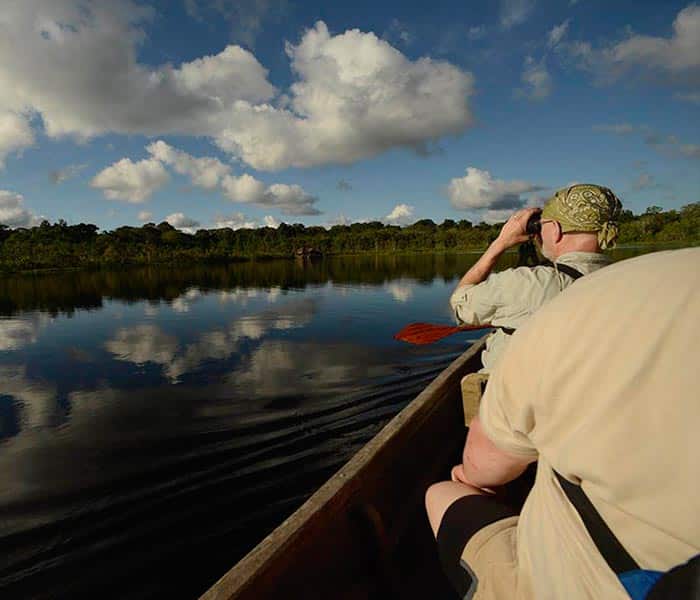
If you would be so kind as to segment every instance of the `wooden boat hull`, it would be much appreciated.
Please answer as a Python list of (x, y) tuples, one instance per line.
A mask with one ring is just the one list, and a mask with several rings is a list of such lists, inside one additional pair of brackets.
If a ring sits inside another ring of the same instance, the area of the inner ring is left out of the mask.
[(461, 377), (481, 367), (480, 356), (484, 343), (483, 337), (457, 359), (294, 513), (228, 572), (202, 596), (202, 600), (284, 598), (451, 598), (452, 594), (439, 566), (435, 545), (424, 511), (424, 493), (430, 483), (449, 477), (449, 468), (459, 460), (465, 435), (460, 394)]

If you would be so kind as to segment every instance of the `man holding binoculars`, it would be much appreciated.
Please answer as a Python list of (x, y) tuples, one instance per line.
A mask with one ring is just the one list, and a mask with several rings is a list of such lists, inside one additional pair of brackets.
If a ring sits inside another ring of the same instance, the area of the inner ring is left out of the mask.
[[(617, 220), (621, 212), (621, 202), (609, 188), (591, 184), (577, 184), (557, 191), (545, 204), (543, 208), (525, 208), (513, 214), (503, 227), (498, 237), (462, 278), (449, 300), (459, 322), (474, 325), (490, 324), (497, 329), (489, 338), (482, 354), (483, 372), (487, 373), (491, 371), (513, 332), (540, 307), (580, 277), (608, 265), (612, 261), (601, 252), (613, 246), (618, 234)], [(491, 273), (497, 261), (507, 249), (527, 241), (533, 236), (543, 255), (553, 264), (549, 266), (519, 267)]]

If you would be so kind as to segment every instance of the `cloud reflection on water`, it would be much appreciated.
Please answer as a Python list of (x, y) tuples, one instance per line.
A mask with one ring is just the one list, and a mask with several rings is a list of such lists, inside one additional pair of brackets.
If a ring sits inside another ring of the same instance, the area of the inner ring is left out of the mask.
[(36, 342), (39, 330), (47, 318), (36, 314), (32, 314), (21, 318), (0, 318), (0, 351), (11, 351), (20, 349), (32, 343)]
[(12, 397), (18, 405), (18, 426), (19, 430), (38, 428), (49, 426), (55, 422), (58, 410), (56, 399), (56, 386), (40, 381), (33, 380), (27, 377), (26, 367), (18, 365), (2, 365), (0, 368), (1, 394)]
[(268, 332), (285, 330), (301, 327), (311, 322), (316, 311), (316, 302), (312, 299), (306, 299), (257, 314), (243, 316), (231, 322), (223, 328), (208, 331), (200, 334), (195, 342), (183, 345), (174, 335), (165, 332), (160, 326), (153, 324), (143, 324), (119, 329), (111, 339), (104, 343), (104, 347), (118, 360), (140, 365), (151, 362), (162, 366), (164, 374), (171, 383), (177, 383), (183, 375), (196, 369), (205, 361), (226, 359), (238, 351), (240, 342), (245, 339), (252, 340), (261, 340)]
[(282, 291), (280, 287), (273, 286), (268, 289), (251, 287), (247, 288), (237, 288), (219, 291), (218, 296), (219, 302), (223, 304), (231, 302), (241, 306), (247, 306), (249, 300), (255, 298), (264, 297), (268, 303), (275, 303), (281, 295)]
[(149, 362), (165, 365), (171, 361), (176, 353), (179, 345), (176, 338), (163, 332), (156, 324), (141, 324), (132, 327), (120, 328), (112, 339), (105, 342), (105, 348), (114, 355), (117, 360), (125, 361), (140, 365)]
[(399, 302), (404, 303), (411, 299), (413, 296), (413, 291), (412, 286), (404, 283), (388, 283), (386, 288), (395, 300)]
[[(233, 371), (226, 376), (224, 381), (233, 385), (239, 390), (250, 389), (255, 391), (255, 396), (267, 398), (286, 397), (293, 395), (315, 394), (321, 390), (340, 389), (377, 375), (377, 363), (383, 364), (379, 351), (355, 344), (321, 344), (310, 342), (297, 343), (284, 340), (273, 340), (263, 342)], [(380, 371), (388, 374), (384, 367), (379, 367)]]
[[(82, 488), (136, 475), (146, 468), (152, 471), (159, 460), (168, 462), (178, 457), (182, 447), (167, 448), (167, 440), (184, 439), (215, 431), (232, 431), (228, 443), (237, 444), (234, 432), (257, 422), (270, 422), (287, 417), (290, 408), (302, 414), (333, 406), (343, 407), (350, 394), (373, 398), (388, 376), (394, 375), (395, 354), (353, 343), (324, 344), (283, 340), (269, 340), (262, 343), (236, 368), (220, 380), (205, 387), (188, 385), (119, 389), (103, 385), (95, 389), (79, 389), (68, 393), (65, 409), (70, 417), (60, 428), (50, 427), (59, 408), (55, 387), (28, 379), (22, 367), (0, 367), (0, 375), (8, 391), (22, 406), (22, 429), (16, 437), (6, 440), (0, 459), (0, 502), (18, 502), (22, 497), (57, 496)], [(197, 361), (226, 356), (231, 350), (227, 343), (234, 335), (230, 332), (211, 332), (186, 349), (176, 370), (194, 366)], [(128, 356), (143, 360), (147, 355), (145, 340), (141, 340)], [(134, 462), (133, 456), (149, 456), (149, 466)], [(153, 355), (163, 361), (168, 350), (158, 349)], [(365, 387), (360, 391), (357, 381), (365, 381)], [(197, 444), (208, 443), (206, 434)], [(80, 469), (74, 469), (79, 456)], [(199, 450), (193, 445), (187, 452)], [(51, 510), (64, 510), (58, 505)]]
[(197, 288), (190, 288), (180, 296), (176, 298), (170, 303), (172, 308), (175, 312), (182, 313), (189, 312), (191, 304), (202, 296), (202, 292)]

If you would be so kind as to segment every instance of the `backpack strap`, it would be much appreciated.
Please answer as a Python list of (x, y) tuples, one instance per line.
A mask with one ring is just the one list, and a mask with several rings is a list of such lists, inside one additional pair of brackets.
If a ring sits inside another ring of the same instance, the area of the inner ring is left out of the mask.
[(555, 263), (555, 268), (559, 271), (569, 276), (575, 280), (579, 278), (585, 275), (573, 267), (565, 264), (559, 263)]
[(599, 552), (616, 575), (641, 568), (636, 561), (632, 558), (605, 522), (588, 497), (580, 486), (570, 482), (557, 472), (553, 471), (557, 478), (563, 491), (580, 516), (588, 532)]

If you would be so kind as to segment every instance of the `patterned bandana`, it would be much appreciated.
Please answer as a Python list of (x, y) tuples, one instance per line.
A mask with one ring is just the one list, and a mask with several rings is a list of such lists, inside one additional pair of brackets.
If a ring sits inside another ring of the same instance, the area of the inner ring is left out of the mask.
[(541, 218), (554, 220), (560, 223), (563, 233), (570, 232), (597, 232), (599, 246), (602, 250), (614, 246), (619, 230), (617, 221), (620, 215), (622, 207), (621, 202), (609, 188), (591, 184), (578, 184), (558, 191), (546, 202), (542, 211)]

